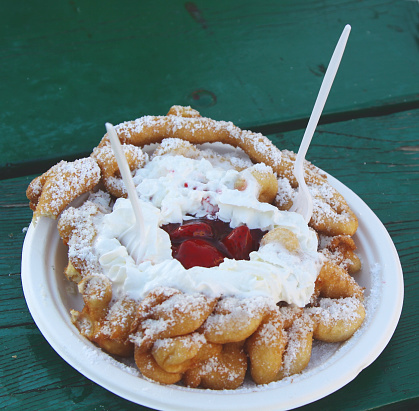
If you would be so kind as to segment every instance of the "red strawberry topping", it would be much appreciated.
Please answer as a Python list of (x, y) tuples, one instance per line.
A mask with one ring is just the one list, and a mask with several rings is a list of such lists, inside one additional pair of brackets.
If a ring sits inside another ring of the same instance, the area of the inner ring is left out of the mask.
[(234, 229), (231, 228), (228, 223), (214, 219), (197, 219), (188, 221), (183, 224), (168, 224), (162, 227), (169, 233), (172, 244), (172, 253), (173, 257), (180, 261), (185, 268), (190, 268), (195, 266), (208, 267), (218, 266), (226, 257), (238, 260), (245, 259), (249, 259), (250, 252), (258, 249), (260, 241), (265, 232), (258, 229), (254, 229), (250, 230), (247, 226), (240, 226)]
[(188, 237), (213, 237), (213, 231), (210, 225), (204, 222), (192, 222), (181, 225), (170, 233), (172, 239), (180, 239)]
[(200, 239), (193, 239), (182, 242), (177, 251), (175, 258), (179, 260), (186, 269), (196, 266), (207, 267), (211, 267), (218, 266), (223, 261), (225, 256), (215, 247), (207, 241)]
[(237, 260), (248, 259), (250, 252), (252, 252), (254, 248), (253, 244), (254, 244), (253, 238), (250, 230), (248, 227), (243, 225), (236, 228), (231, 231), (231, 233), (226, 236), (222, 242), (226, 247), (233, 257), (233, 258)]

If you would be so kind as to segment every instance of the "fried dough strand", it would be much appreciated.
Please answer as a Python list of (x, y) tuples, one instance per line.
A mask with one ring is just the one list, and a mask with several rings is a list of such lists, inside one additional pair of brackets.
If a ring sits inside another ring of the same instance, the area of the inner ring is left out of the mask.
[(334, 262), (345, 270), (350, 274), (354, 274), (361, 270), (361, 262), (359, 258), (355, 253), (356, 247), (354, 240), (349, 235), (340, 235), (332, 237), (321, 236), (322, 253), (329, 259)]
[(250, 360), (250, 368), (252, 379), (258, 384), (266, 384), (278, 380), (278, 375), (283, 363), (283, 356), (287, 341), (287, 335), (284, 329), (284, 322), (278, 310), (272, 310), (265, 318), (256, 331), (247, 339), (245, 347)]
[[(140, 305), (135, 322), (138, 324), (136, 333), (131, 337), (140, 352), (149, 350), (157, 339), (167, 338), (172, 337), (189, 334), (197, 330), (212, 312), (217, 301), (215, 298), (209, 298), (201, 294), (195, 294), (173, 293), (168, 299), (166, 297), (167, 290), (161, 287), (151, 300), (151, 304), (147, 303), (150, 308), (146, 313), (144, 308)], [(160, 304), (159, 300), (163, 300)]]
[(236, 343), (229, 343), (222, 345), (222, 349), (220, 353), (211, 357), (196, 367), (185, 372), (183, 379), (185, 385), (195, 388), (199, 387), (216, 390), (232, 390), (238, 388), (243, 382), (246, 374), (247, 366), (247, 357), (244, 351), (242, 342)]
[[(127, 197), (127, 192), (121, 176), (116, 158), (111, 147), (110, 142), (107, 144), (103, 145), (94, 149), (91, 157), (95, 159), (100, 168), (101, 172), (102, 180), (108, 192), (116, 197)], [(143, 167), (148, 159), (148, 156), (142, 152), (141, 148), (131, 145), (126, 145), (126, 144), (121, 147), (127, 161), (130, 171), (132, 171), (139, 167)]]
[(68, 245), (69, 249), (68, 255), (69, 261), (65, 273), (67, 278), (78, 283), (83, 277), (88, 276), (95, 272), (100, 272), (100, 265), (92, 250), (94, 240), (96, 236), (96, 231), (94, 227), (93, 219), (100, 211), (99, 206), (87, 200), (83, 205), (78, 208), (71, 207), (65, 210), (59, 218), (57, 227), (60, 235), (63, 240), (64, 244)]
[(56, 219), (65, 207), (82, 194), (90, 191), (100, 182), (100, 170), (96, 162), (91, 158), (84, 158), (73, 162), (62, 161), (31, 182), (27, 190), (26, 194), (30, 202), (30, 207), (34, 212), (34, 221), (43, 216)]
[(195, 367), (201, 362), (206, 360), (211, 357), (220, 353), (222, 348), (221, 344), (216, 344), (208, 343), (202, 334), (195, 332), (192, 334), (157, 340), (152, 347), (151, 352), (158, 365), (168, 372), (179, 372), (183, 373), (190, 369)]
[(312, 345), (314, 329), (314, 324), (310, 317), (305, 312), (302, 316), (297, 318), (287, 332), (288, 337), (288, 341), (284, 355), (283, 364), (277, 375), (277, 380), (299, 373), (306, 368), (310, 360), (311, 356)]
[(359, 328), (363, 322), (365, 317), (365, 309), (362, 303), (358, 298), (351, 297), (334, 299), (325, 298), (321, 299), (318, 307), (309, 308), (307, 312), (314, 321), (314, 338), (321, 341), (330, 342), (340, 342), (345, 341), (351, 337)]
[(138, 368), (142, 372), (143, 376), (157, 382), (164, 384), (174, 384), (178, 382), (182, 379), (182, 373), (172, 373), (166, 371), (158, 365), (151, 352), (142, 350), (137, 346), (135, 346), (134, 355), (135, 362)]
[(322, 267), (315, 283), (315, 289), (320, 297), (331, 298), (355, 297), (362, 301), (364, 297), (363, 289), (347, 271), (333, 262), (327, 260)]
[[(105, 304), (111, 297), (111, 293), (106, 282), (101, 283), (95, 279), (95, 284), (86, 285), (84, 293), (85, 305), (82, 311), (71, 310), (71, 318), (74, 325), (79, 329), (80, 333), (103, 349), (108, 353), (125, 357), (132, 356), (134, 349), (134, 345), (130, 340), (130, 335), (131, 325), (135, 317), (136, 305), (136, 301), (126, 298), (110, 303)], [(90, 284), (92, 279), (88, 279)]]
[[(355, 215), (341, 194), (329, 184), (325, 176), (323, 181), (307, 182), (308, 189), (312, 196), (313, 202), (313, 214), (309, 224), (313, 228), (319, 233), (331, 236), (344, 235), (353, 236), (358, 228), (358, 221)], [(293, 204), (294, 199), (297, 195), (297, 191), (298, 187), (293, 187), (291, 182), (287, 177), (279, 176), (278, 183), (278, 193), (275, 200), (275, 205), (282, 210), (289, 210)]]
[(202, 327), (203, 333), (208, 341), (214, 343), (223, 344), (243, 341), (256, 331), (267, 312), (268, 306), (263, 298), (248, 298), (240, 300), (233, 297), (227, 297), (220, 300), (212, 313), (207, 319)]

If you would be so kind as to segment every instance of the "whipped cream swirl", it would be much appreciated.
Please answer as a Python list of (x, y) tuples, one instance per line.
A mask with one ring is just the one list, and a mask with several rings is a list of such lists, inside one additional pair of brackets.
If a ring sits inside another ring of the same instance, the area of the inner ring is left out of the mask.
[[(95, 249), (104, 272), (112, 281), (115, 295), (126, 295), (135, 299), (140, 299), (157, 286), (170, 286), (188, 293), (201, 292), (211, 296), (232, 295), (237, 297), (268, 296), (276, 302), (283, 301), (300, 306), (307, 304), (314, 290), (314, 284), (322, 263), (322, 255), (317, 252), (318, 241), (316, 233), (310, 229), (299, 214), (278, 210), (275, 206), (258, 201), (259, 186), (251, 172), (253, 168), (267, 167), (259, 164), (239, 172), (226, 164), (213, 164), (205, 158), (193, 159), (180, 156), (164, 155), (155, 157), (142, 168), (137, 170), (134, 180), (144, 216), (147, 244), (139, 244), (134, 222), (135, 217), (129, 200), (121, 198), (117, 200), (111, 213), (98, 215), (95, 222), (97, 235), (95, 242)], [(301, 245), (297, 253), (290, 252), (279, 243), (268, 243), (250, 254), (250, 260), (234, 260), (226, 258), (219, 266), (210, 268), (196, 267), (185, 269), (180, 262), (172, 258), (170, 237), (160, 226), (169, 223), (180, 223), (186, 219), (199, 217), (216, 218), (230, 223), (232, 228), (245, 224), (250, 228), (270, 230), (276, 227), (284, 227), (293, 232)], [(234, 185), (238, 178), (246, 179), (246, 187), (243, 191), (235, 190)]]

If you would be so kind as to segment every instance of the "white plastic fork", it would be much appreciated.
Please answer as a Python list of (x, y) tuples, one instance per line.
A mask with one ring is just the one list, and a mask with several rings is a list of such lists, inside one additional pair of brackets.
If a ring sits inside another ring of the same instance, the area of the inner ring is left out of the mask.
[(313, 211), (313, 200), (304, 178), (304, 162), (306, 154), (325, 104), (339, 66), (342, 58), (349, 35), (351, 29), (351, 25), (346, 25), (340, 37), (330, 61), (323, 80), (306, 129), (298, 151), (293, 171), (298, 183), (298, 191), (296, 196), (293, 201), (293, 205), (289, 210), (301, 214), (307, 223), (310, 221)]

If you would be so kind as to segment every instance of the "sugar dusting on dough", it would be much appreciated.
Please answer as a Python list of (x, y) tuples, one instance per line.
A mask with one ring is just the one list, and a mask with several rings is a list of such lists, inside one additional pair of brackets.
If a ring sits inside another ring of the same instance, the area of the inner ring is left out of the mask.
[[(320, 184), (309, 184), (308, 187), (313, 199), (313, 220), (318, 223), (326, 217), (332, 221), (344, 223), (350, 221), (351, 215), (344, 209), (337, 213), (336, 211), (340, 206), (339, 198), (335, 197), (339, 194), (337, 192), (330, 184), (326, 183)], [(278, 178), (278, 193), (276, 199), (277, 205), (282, 206), (294, 201), (297, 195), (297, 189), (292, 187), (288, 179), (284, 178)]]
[[(262, 135), (240, 130), (231, 123), (221, 122), (215, 122), (214, 124), (221, 129), (226, 129), (235, 139), (240, 140), (245, 139), (249, 142), (249, 135), (251, 138), (251, 143), (258, 152), (262, 153), (275, 162), (279, 161), (281, 157), (280, 151), (272, 148), (272, 143)], [(348, 219), (348, 215), (343, 212), (336, 218), (336, 214), (330, 206), (335, 206), (334, 192), (328, 185), (324, 184), (319, 186), (311, 187), (313, 195), (315, 199), (315, 207), (321, 208), (324, 213), (334, 218)], [(153, 127), (167, 117), (160, 117), (147, 116), (132, 122), (124, 123), (118, 126), (118, 131), (128, 132), (132, 132), (132, 126), (138, 132), (142, 132), (144, 127)], [(211, 121), (210, 119), (205, 119), (200, 123), (190, 123), (183, 118), (174, 116), (173, 121), (171, 125), (173, 133), (183, 128), (193, 128), (193, 132), (199, 132), (204, 126), (206, 120)], [(323, 301), (321, 308), (326, 310), (332, 318), (344, 318), (353, 307), (352, 301), (348, 301), (346, 306), (347, 310), (330, 306), (327, 301)], [(288, 352), (288, 356), (285, 360), (285, 368), (289, 367), (295, 357), (295, 352), (294, 348), (298, 348), (298, 342), (290, 332), (290, 340)], [(292, 199), (295, 195), (295, 191), (291, 187), (282, 182), (278, 195), (279, 201), (284, 201), (288, 199)], [(151, 325), (147, 330), (154, 335), (167, 327), (170, 323), (170, 318), (166, 322), (151, 320), (147, 320)], [(76, 245), (70, 245), (73, 249), (74, 254), (81, 255), (90, 262), (89, 251), (89, 244), (80, 243)], [(258, 301), (255, 306), (247, 307), (240, 306), (240, 310), (253, 313), (263, 305)], [(170, 310), (178, 310), (182, 311), (186, 308), (172, 301), (166, 305), (171, 305)], [(216, 367), (221, 366), (213, 361), (207, 361), (207, 367)], [(300, 327), (300, 332), (309, 332), (310, 326), (305, 327)], [(247, 382), (244, 387), (236, 391), (246, 391), (249, 387)], [(266, 338), (269, 338), (269, 326), (266, 329)], [(284, 382), (280, 381), (269, 385), (277, 385)], [(310, 368), (302, 373), (310, 374)], [(91, 215), (94, 213), (88, 210), (86, 215)], [(251, 390), (256, 390), (260, 388), (250, 387)], [(160, 340), (160, 344), (164, 344), (164, 340)], [(300, 377), (294, 376), (293, 380)], [(81, 254), (80, 249), (84, 249)], [(76, 251), (76, 247), (80, 247)]]
[(165, 133), (164, 137), (175, 136), (179, 130), (187, 130), (193, 134), (209, 129), (216, 136), (228, 133), (234, 141), (252, 146), (255, 151), (263, 155), (274, 163), (279, 163), (282, 157), (281, 152), (268, 138), (259, 133), (255, 133), (247, 130), (242, 130), (234, 125), (232, 122), (220, 121), (201, 117), (192, 119), (179, 116), (144, 116), (133, 121), (125, 122), (114, 127), (117, 132), (124, 139), (133, 134), (142, 134), (146, 129), (152, 134), (157, 134), (156, 130), (160, 130), (164, 129)]
[[(57, 216), (63, 209), (65, 204), (69, 203), (73, 199), (77, 198), (86, 186), (88, 191), (93, 188), (100, 180), (100, 170), (96, 162), (91, 158), (85, 158), (70, 162), (62, 161), (55, 166), (53, 172), (48, 176), (44, 185), (40, 192), (40, 178), (34, 185), (34, 189), (40, 196), (37, 208), (36, 213), (40, 215), (52, 215)], [(44, 188), (46, 188), (44, 195)]]

